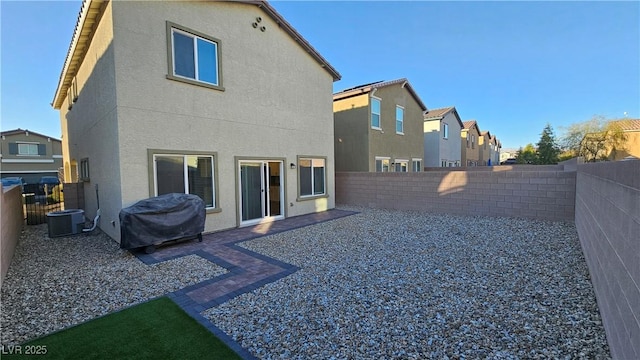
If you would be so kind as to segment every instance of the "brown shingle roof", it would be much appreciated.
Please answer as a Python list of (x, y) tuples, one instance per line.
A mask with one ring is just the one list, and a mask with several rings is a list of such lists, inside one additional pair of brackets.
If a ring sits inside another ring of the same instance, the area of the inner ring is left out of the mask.
[(4, 131), (0, 132), (0, 136), (7, 136), (19, 134), (23, 133), (27, 133), (31, 134), (45, 138), (50, 138), (51, 140), (62, 141), (52, 136), (42, 134), (31, 130), (18, 128), (18, 129)]
[(455, 107), (451, 106), (453, 107), (449, 107), (434, 109), (430, 110), (425, 113), (424, 118), (425, 120), (436, 119), (442, 119), (446, 114), (455, 109)]
[(382, 81), (361, 85), (343, 90), (339, 92), (333, 94), (333, 101), (338, 100), (362, 94), (371, 92), (375, 89), (388, 86), (400, 84), (406, 88), (420, 106), (424, 112), (427, 108), (422, 101), (409, 82), (406, 78), (402, 78), (390, 81)]

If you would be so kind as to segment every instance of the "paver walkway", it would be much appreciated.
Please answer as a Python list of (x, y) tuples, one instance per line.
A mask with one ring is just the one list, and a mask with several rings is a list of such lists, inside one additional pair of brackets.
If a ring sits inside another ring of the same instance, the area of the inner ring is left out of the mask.
[(227, 301), (232, 298), (282, 278), (298, 270), (297, 267), (240, 247), (237, 243), (269, 235), (299, 228), (355, 214), (351, 211), (334, 209), (323, 212), (298, 216), (282, 220), (249, 227), (234, 229), (203, 235), (202, 243), (195, 240), (158, 248), (153, 254), (133, 253), (147, 265), (195, 254), (227, 269), (228, 273), (184, 288), (166, 295), (171, 298), (187, 312), (244, 358), (250, 359), (254, 357), (201, 315), (202, 311)]

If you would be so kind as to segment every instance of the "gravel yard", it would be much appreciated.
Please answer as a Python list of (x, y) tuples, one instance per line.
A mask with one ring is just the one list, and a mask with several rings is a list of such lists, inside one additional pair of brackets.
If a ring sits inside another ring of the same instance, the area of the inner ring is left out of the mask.
[[(203, 315), (258, 358), (340, 359), (433, 358), (562, 358), (609, 359), (610, 355), (592, 287), (575, 228), (569, 223), (502, 218), (470, 217), (344, 207), (358, 214), (241, 243), (243, 247), (300, 267), (296, 273), (205, 311)], [(99, 231), (94, 235), (48, 239), (46, 225), (26, 226), (2, 289), (1, 340), (3, 345), (16, 344), (123, 308), (223, 274), (227, 271), (198, 256), (189, 256), (149, 266), (144, 264)]]
[(93, 234), (49, 239), (47, 224), (26, 227), (20, 239), (10, 268), (2, 285), (1, 300), (1, 344), (14, 345), (121, 309), (225, 273), (225, 269), (197, 256), (189, 256), (149, 266), (144, 264), (129, 252), (120, 249), (119, 245), (102, 232), (96, 230)]
[(301, 267), (296, 273), (204, 312), (206, 317), (259, 358), (341, 359), (422, 358), (569, 358), (606, 359), (610, 355), (594, 294), (575, 228), (569, 223), (501, 218), (449, 216), (403, 211), (392, 211), (349, 208), (362, 212), (356, 215), (247, 242), (240, 246)]

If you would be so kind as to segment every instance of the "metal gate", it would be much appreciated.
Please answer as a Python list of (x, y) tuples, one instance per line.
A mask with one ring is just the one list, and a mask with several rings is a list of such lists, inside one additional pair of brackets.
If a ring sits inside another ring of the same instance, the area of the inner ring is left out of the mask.
[(34, 225), (46, 223), (47, 219), (47, 213), (54, 211), (58, 211), (63, 209), (63, 197), (60, 185), (53, 186), (49, 185), (31, 184), (26, 184), (23, 189), (24, 207), (24, 214), (27, 225)]

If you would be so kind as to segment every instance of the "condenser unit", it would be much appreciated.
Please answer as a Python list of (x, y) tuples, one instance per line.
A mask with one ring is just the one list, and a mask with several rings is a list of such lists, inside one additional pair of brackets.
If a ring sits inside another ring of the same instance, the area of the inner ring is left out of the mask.
[(85, 219), (84, 216), (84, 210), (80, 209), (68, 209), (66, 210), (50, 212), (47, 215), (49, 238), (73, 235), (82, 233), (84, 226)]

